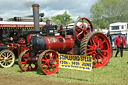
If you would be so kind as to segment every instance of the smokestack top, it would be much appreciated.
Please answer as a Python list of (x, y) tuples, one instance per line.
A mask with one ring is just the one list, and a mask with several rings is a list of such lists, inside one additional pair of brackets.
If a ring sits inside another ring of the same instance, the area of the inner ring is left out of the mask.
[(33, 3), (32, 8), (39, 8), (39, 5), (38, 4), (34, 4)]

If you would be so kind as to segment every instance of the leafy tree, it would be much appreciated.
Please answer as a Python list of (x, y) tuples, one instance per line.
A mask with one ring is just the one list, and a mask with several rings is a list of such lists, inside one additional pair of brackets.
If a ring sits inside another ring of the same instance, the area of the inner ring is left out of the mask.
[(72, 17), (68, 14), (66, 13), (68, 12), (64, 12), (64, 14), (61, 14), (54, 16), (51, 17), (52, 21), (54, 21), (59, 27), (62, 23), (64, 26), (67, 26), (69, 23), (74, 22), (71, 18)]
[(128, 0), (99, 0), (99, 2), (98, 2), (92, 6), (90, 12), (91, 10), (91, 15), (92, 21), (94, 24), (96, 28), (101, 28), (105, 29), (103, 28), (108, 28), (110, 23), (119, 22), (128, 22), (128, 9), (127, 11), (128, 7)]
[(47, 22), (45, 21), (49, 20), (49, 17), (44, 17), (43, 20), (43, 22)]

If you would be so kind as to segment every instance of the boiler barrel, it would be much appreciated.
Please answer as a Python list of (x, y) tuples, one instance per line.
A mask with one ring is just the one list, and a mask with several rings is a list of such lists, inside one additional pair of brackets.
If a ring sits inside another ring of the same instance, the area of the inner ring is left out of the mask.
[(44, 37), (46, 42), (46, 49), (50, 49), (60, 52), (65, 52), (69, 51), (73, 48), (74, 44), (74, 40), (71, 38), (64, 38), (60, 36), (55, 36), (57, 37)]

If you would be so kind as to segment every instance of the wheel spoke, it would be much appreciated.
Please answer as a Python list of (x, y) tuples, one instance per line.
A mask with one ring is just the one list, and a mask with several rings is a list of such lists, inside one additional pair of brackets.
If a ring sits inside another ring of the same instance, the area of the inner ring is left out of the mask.
[(21, 64), (25, 64), (27, 62), (21, 62)]
[(50, 73), (50, 70), (48, 66), (48, 73)]
[(2, 61), (0, 62), (4, 61), (4, 59), (0, 59)]
[(82, 30), (77, 36), (77, 39), (83, 32)]
[(7, 53), (7, 58), (11, 55), (8, 51)]
[(92, 57), (92, 59), (94, 59), (96, 55), (97, 54), (93, 54)]
[(88, 44), (87, 47), (94, 48), (94, 47)]
[(77, 25), (75, 26), (77, 27), (82, 30), (83, 30), (83, 28)]
[(57, 59), (53, 60), (53, 62), (58, 61), (58, 58), (55, 58)]
[(7, 62), (5, 62), (5, 66), (7, 66)]
[(30, 63), (29, 66), (32, 70), (33, 68)]
[(51, 59), (51, 57), (52, 53), (48, 53), (49, 55), (49, 59)]
[(102, 46), (98, 48), (100, 48), (100, 50), (105, 46)]
[(12, 55), (10, 54), (7, 56), (10, 57)]
[(85, 27), (84, 20), (85, 19), (82, 19), (82, 23), (83, 27)]
[(52, 66), (53, 72), (55, 70), (53, 66), (52, 64)]
[(3, 53), (1, 56), (5, 58), (6, 57)]
[(4, 61), (0, 64), (4, 65), (5, 62)]
[(50, 58), (52, 59), (55, 55), (54, 55)]
[(27, 71), (29, 71), (29, 66), (28, 64)]
[(96, 61), (97, 63), (96, 57), (94, 58), (95, 62), (95, 66), (97, 64)]
[(47, 56), (45, 54), (45, 58), (47, 61)]
[(13, 61), (11, 60), (7, 61), (10, 63)]
[(101, 52), (108, 53), (108, 50), (101, 50)]
[(47, 68), (48, 70), (48, 65), (44, 70), (46, 73)]
[(41, 62), (42, 61), (47, 61), (42, 58)]
[(96, 45), (96, 44), (94, 40), (92, 40), (94, 45), (95, 47)]
[(97, 58), (97, 65), (99, 63), (98, 60), (99, 62), (98, 56), (98, 54), (96, 60)]
[(87, 25), (86, 30), (90, 25), (89, 23), (88, 26)]
[(23, 66), (23, 70), (27, 64), (25, 62), (25, 65)]
[(100, 54), (104, 59), (105, 57), (101, 52)]
[(79, 34), (80, 30), (80, 29), (76, 29), (76, 30)]
[(105, 40), (103, 40), (100, 44), (100, 47), (104, 42), (105, 44)]
[(27, 61), (26, 57), (25, 59), (24, 57), (23, 60)]
[(57, 68), (57, 64), (53, 64), (56, 68)]
[(99, 55), (98, 56), (103, 62), (103, 58)]
[(95, 52), (93, 51), (89, 52), (88, 51), (87, 55), (92, 54)]
[(45, 63), (40, 65), (42, 66), (40, 67), (42, 67), (47, 64)]
[(94, 49), (85, 49), (88, 51), (92, 51)]
[(92, 43), (92, 39), (89, 40), (91, 45), (94, 45)]
[(14, 57), (10, 57), (7, 59), (12, 59)]

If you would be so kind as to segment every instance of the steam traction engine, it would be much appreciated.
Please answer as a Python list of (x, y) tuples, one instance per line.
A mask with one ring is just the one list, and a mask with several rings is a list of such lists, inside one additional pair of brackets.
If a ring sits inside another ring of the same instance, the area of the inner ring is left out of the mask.
[[(35, 34), (32, 34), (29, 39), (29, 50), (26, 50), (21, 53), (18, 60), (19, 67), (20, 67), (22, 71), (33, 71), (37, 69), (37, 66), (41, 72), (45, 74), (49, 75), (53, 74), (57, 72), (59, 68), (59, 58), (58, 53), (65, 53), (73, 55), (75, 54), (80, 55), (88, 55), (92, 56), (93, 60), (93, 67), (97, 67), (96, 68), (104, 66), (107, 64), (111, 55), (111, 45), (109, 41), (105, 35), (99, 32), (94, 32), (93, 26), (91, 22), (86, 18), (81, 18), (74, 24), (73, 28), (66, 28), (65, 32), (62, 28), (57, 32), (56, 27), (57, 26), (51, 26), (53, 25), (49, 24), (49, 21), (47, 22), (45, 27), (43, 29), (41, 35), (38, 31), (38, 9), (39, 5), (33, 5), (34, 14), (35, 22), (35, 30), (36, 30)], [(57, 35), (58, 32), (61, 34), (59, 35)]]
[(26, 47), (27, 43), (26, 39), (24, 37), (18, 36), (14, 36), (13, 33), (9, 33), (13, 36), (8, 36), (11, 38), (7, 39), (10, 41), (6, 43), (0, 42), (0, 67), (5, 68), (7, 68), (13, 66), (16, 58), (18, 57), (16, 56), (19, 56), (22, 51), (26, 49), (28, 49), (28, 47)]

